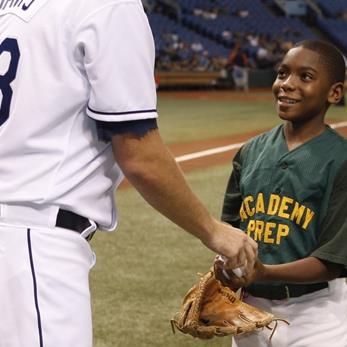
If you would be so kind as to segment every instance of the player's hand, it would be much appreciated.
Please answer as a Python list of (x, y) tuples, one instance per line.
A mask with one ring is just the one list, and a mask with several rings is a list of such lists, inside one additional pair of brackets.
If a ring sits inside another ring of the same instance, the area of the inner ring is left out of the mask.
[(241, 277), (237, 276), (233, 270), (229, 267), (228, 262), (223, 261), (220, 256), (216, 256), (214, 263), (214, 270), (216, 278), (221, 281), (224, 285), (229, 287), (234, 290), (235, 290), (241, 287), (248, 287), (251, 283), (261, 281), (263, 280), (265, 276), (266, 266), (257, 259), (252, 270), (248, 273), (244, 272)]
[(228, 267), (233, 268), (244, 267), (245, 274), (251, 272), (257, 257), (258, 251), (258, 246), (256, 242), (239, 229), (235, 228), (228, 224), (219, 221), (215, 221), (215, 226), (214, 231), (211, 235), (208, 240), (203, 240), (203, 243), (213, 251), (228, 258)]

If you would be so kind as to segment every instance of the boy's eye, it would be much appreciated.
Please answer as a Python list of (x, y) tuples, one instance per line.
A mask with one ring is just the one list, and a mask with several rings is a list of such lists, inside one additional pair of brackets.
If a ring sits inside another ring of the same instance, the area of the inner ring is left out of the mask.
[(313, 79), (313, 75), (310, 73), (302, 73), (301, 78), (303, 79), (301, 80), (307, 81), (311, 81)]
[(278, 78), (283, 78), (287, 75), (287, 71), (284, 69), (279, 69), (277, 73)]

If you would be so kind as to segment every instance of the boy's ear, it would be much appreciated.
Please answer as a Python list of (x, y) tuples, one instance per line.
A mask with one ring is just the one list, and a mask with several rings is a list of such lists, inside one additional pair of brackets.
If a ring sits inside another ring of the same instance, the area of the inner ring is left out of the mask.
[(341, 82), (337, 82), (331, 86), (330, 91), (329, 89), (328, 102), (331, 104), (337, 104), (341, 100), (344, 95), (344, 84)]

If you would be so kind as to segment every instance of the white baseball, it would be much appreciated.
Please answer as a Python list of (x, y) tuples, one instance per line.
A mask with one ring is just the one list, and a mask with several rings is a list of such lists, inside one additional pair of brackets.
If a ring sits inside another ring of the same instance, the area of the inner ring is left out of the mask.
[[(233, 273), (238, 277), (240, 278), (241, 277), (244, 275), (244, 267), (237, 267), (239, 268), (232, 269)], [(224, 263), (224, 265), (227, 261), (227, 258), (224, 256), (220, 255), (218, 256)], [(222, 272), (227, 279), (230, 279), (230, 277), (225, 269), (223, 269)]]
[(239, 268), (232, 269), (232, 270), (236, 276), (240, 278), (241, 277), (244, 275), (244, 271), (243, 267), (237, 267)]

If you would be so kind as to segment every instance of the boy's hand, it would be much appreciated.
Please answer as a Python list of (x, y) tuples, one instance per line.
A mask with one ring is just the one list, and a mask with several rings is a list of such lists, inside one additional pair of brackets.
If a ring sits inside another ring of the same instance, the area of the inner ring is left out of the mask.
[(214, 267), (215, 277), (223, 283), (223, 285), (227, 286), (234, 290), (243, 287), (248, 287), (251, 283), (263, 280), (265, 276), (266, 266), (257, 259), (254, 265), (253, 269), (247, 271), (243, 273), (242, 277), (238, 277), (228, 265), (228, 262), (223, 261), (223, 259), (219, 256), (215, 257)]

